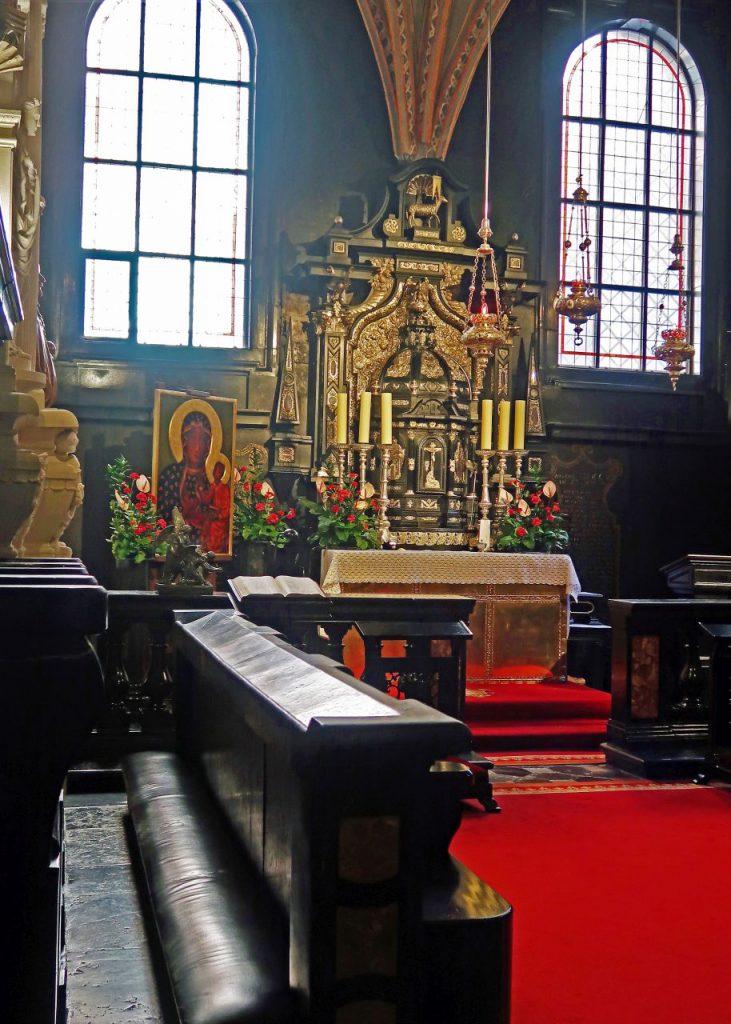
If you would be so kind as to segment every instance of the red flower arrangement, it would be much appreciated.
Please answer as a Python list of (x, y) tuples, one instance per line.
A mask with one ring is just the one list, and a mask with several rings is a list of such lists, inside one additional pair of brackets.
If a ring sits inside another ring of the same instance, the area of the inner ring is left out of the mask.
[(266, 481), (256, 479), (260, 471), (257, 467), (242, 466), (235, 472), (234, 501), (234, 530), (236, 535), (247, 541), (269, 544), (277, 548), (283, 548), (294, 535), (290, 523), (297, 516), (294, 508), (285, 509), (278, 504), (274, 491)]
[(377, 502), (361, 497), (357, 474), (351, 472), (345, 481), (326, 484), (321, 494), (321, 501), (317, 502), (301, 498), (299, 504), (310, 512), (316, 521), (316, 527), (310, 543), (321, 548), (344, 548), (371, 549), (380, 546), (375, 524)]
[(515, 493), (507, 509), (507, 514), (500, 523), (496, 536), (495, 549), (499, 551), (514, 551), (563, 552), (568, 548), (569, 536), (565, 528), (560, 505), (556, 498), (556, 484), (549, 480), (542, 484), (535, 479), (524, 484), (514, 480)]
[(163, 554), (166, 546), (159, 543), (159, 535), (167, 524), (157, 513), (157, 499), (151, 492), (151, 483), (145, 475), (132, 471), (125, 456), (121, 455), (106, 467), (106, 477), (110, 492), (111, 534), (108, 539), (114, 556), (118, 561), (129, 559), (138, 564), (158, 554)]

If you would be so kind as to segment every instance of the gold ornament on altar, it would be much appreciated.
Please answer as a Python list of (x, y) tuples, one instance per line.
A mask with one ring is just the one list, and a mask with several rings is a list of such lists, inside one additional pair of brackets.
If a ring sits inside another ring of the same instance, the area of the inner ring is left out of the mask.
[(406, 189), (406, 196), (416, 198), (407, 205), (406, 212), (406, 217), (409, 227), (413, 229), (439, 228), (439, 212), (441, 205), (448, 201), (442, 193), (442, 176), (427, 174), (420, 174), (412, 178)]
[(685, 277), (682, 209), (684, 192), (683, 134), (685, 127), (685, 106), (682, 88), (680, 57), (681, 19), (681, 0), (676, 1), (676, 64), (675, 75), (677, 84), (675, 156), (677, 170), (676, 219), (676, 229), (670, 251), (674, 257), (668, 268), (668, 274), (677, 274), (677, 311), (673, 325), (659, 332), (663, 343), (656, 343), (653, 350), (655, 356), (665, 363), (665, 369), (670, 378), (672, 390), (676, 390), (679, 376), (687, 371), (687, 364), (696, 353), (687, 336), (687, 299), (685, 293)]
[[(489, 206), (489, 177), (492, 41), (492, 4), (488, 8), (488, 22), (485, 152), (484, 188), (484, 214), (478, 234), (482, 242), (477, 249), (467, 301), (468, 321), (461, 338), (473, 362), (473, 384), (476, 395), (482, 391), (487, 364), (498, 348), (509, 347), (512, 343), (512, 338), (507, 331), (507, 319), (501, 308), (499, 281), (494, 251), (490, 243), (492, 235), (488, 214)], [(495, 311), (491, 312), (488, 307), (487, 296), (488, 276), (493, 289), (495, 298)], [(478, 310), (472, 312), (475, 294), (478, 289), (479, 280)]]
[[(586, 0), (582, 0), (580, 96), (577, 187), (574, 191), (567, 219), (565, 209), (563, 215), (564, 232), (562, 245), (561, 276), (553, 307), (557, 314), (565, 316), (574, 327), (576, 347), (583, 344), (581, 333), (588, 320), (600, 311), (601, 303), (591, 283), (591, 241), (588, 219), (588, 193), (583, 184), (584, 77), (586, 25)], [(577, 253), (569, 266), (572, 249)], [(574, 273), (569, 283), (570, 270)]]

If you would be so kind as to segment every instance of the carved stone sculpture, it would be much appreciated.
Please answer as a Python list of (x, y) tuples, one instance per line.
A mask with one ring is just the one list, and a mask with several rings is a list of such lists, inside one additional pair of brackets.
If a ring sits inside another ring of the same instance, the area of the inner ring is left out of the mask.
[(41, 205), (40, 181), (36, 165), (28, 153), (23, 151), (20, 160), (20, 182), (18, 190), (18, 199), (14, 216), (14, 225), (13, 246), (16, 269), (21, 276), (27, 275), (31, 268), (31, 255), (39, 224)]
[(15, 373), (8, 361), (8, 345), (0, 345), (0, 558), (14, 558), (23, 552), (15, 544), (16, 535), (22, 536), (27, 528), (40, 494), (45, 471), (43, 459), (33, 452), (22, 450), (17, 443), (17, 424), (19, 417), (38, 415), (38, 403), (31, 395), (18, 392), (15, 388)]
[(40, 499), (24, 539), (23, 546), (25, 555), (32, 557), (70, 557), (73, 550), (61, 538), (83, 501), (84, 489), (81, 479), (81, 466), (74, 453), (78, 445), (77, 422), (75, 417), (66, 410), (43, 410), (38, 419), (43, 419), (45, 414), (45, 430), (53, 430), (50, 420), (73, 421), (74, 425), (65, 426), (55, 432), (52, 442), (53, 446), (46, 458), (46, 475)]

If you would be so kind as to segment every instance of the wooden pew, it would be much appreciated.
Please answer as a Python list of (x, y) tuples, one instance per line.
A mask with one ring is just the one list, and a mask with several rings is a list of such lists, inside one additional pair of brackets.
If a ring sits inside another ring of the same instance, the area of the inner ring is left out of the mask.
[(176, 707), (178, 753), (147, 752), (134, 755), (124, 764), (129, 803), (176, 1000), (182, 1021), (297, 1021), (328, 1024), (508, 1024), (511, 908), (496, 892), (448, 856), (448, 845), (458, 825), (470, 772), (441, 760), (469, 747), (469, 730), (461, 723), (415, 701), (396, 701), (341, 672), (328, 658), (295, 650), (272, 630), (220, 610), (199, 618), (184, 613), (173, 634), (178, 656)]
[(62, 891), (63, 861), (63, 802), (58, 798), (68, 769), (92, 727), (103, 702), (102, 670), (88, 640), (106, 628), (106, 592), (77, 564), (54, 564), (52, 573), (44, 574), (33, 560), (26, 566), (4, 564), (0, 570), (0, 779), (0, 901), (3, 909), (8, 950), (0, 965), (1, 1018), (9, 1024), (60, 1024), (65, 1020)]

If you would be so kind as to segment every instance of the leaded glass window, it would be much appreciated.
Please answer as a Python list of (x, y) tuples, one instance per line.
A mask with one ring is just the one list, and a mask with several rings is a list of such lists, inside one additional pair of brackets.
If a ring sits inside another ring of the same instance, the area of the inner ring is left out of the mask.
[[(561, 231), (563, 237), (578, 169), (579, 138), (582, 134), (584, 187), (589, 191), (589, 222), (592, 245), (592, 282), (598, 286), (602, 307), (597, 317), (589, 320), (578, 343), (572, 327), (563, 316), (558, 318), (559, 365), (625, 370), (663, 371), (663, 363), (653, 355), (653, 347), (677, 310), (677, 275), (668, 273), (679, 195), (686, 268), (685, 295), (688, 305), (688, 335), (696, 350), (691, 372), (699, 373), (701, 336), (700, 323), (705, 95), (696, 66), (685, 48), (680, 49), (680, 78), (678, 87), (675, 39), (646, 22), (635, 20), (621, 28), (606, 30), (589, 38), (574, 50), (566, 64), (563, 82), (563, 125)], [(571, 280), (571, 260), (565, 274)]]
[(240, 9), (225, 0), (103, 0), (92, 18), (87, 39), (87, 55), (82, 218), (82, 248), (84, 260), (84, 335), (87, 339), (124, 341), (171, 346), (242, 347), (246, 336), (249, 253), (254, 56), (252, 38)]

